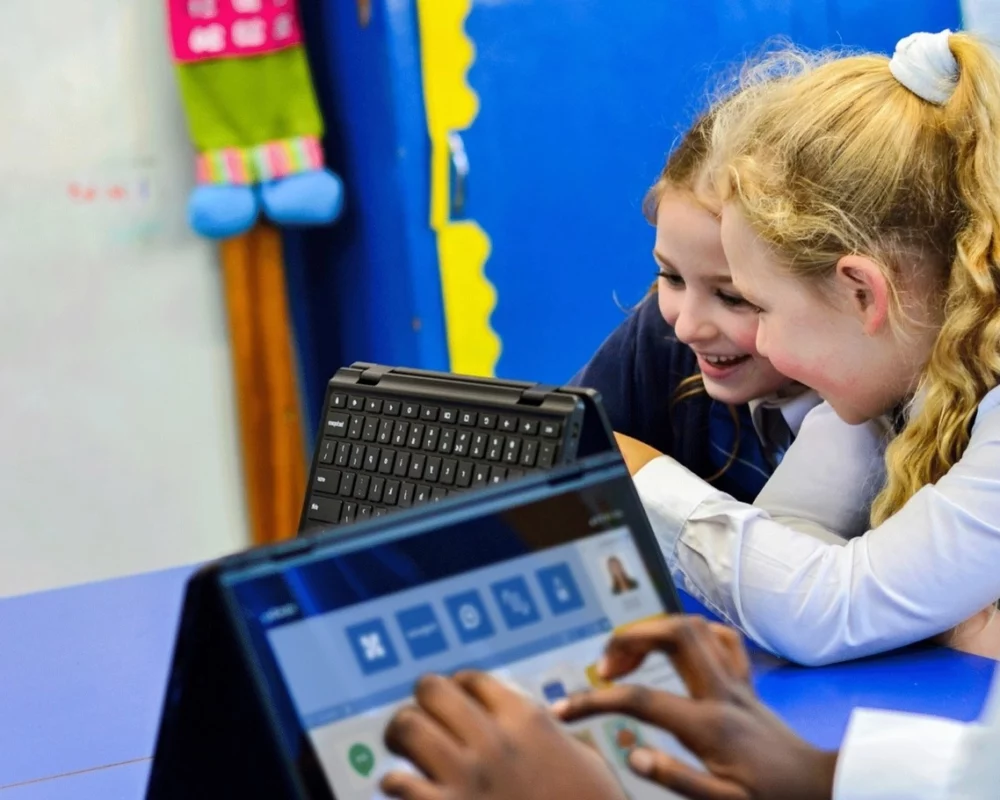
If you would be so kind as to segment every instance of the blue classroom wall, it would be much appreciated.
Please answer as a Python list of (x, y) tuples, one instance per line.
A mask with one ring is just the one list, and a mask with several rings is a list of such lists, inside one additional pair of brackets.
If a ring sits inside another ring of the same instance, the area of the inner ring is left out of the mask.
[(642, 197), (661, 169), (665, 154), (697, 113), (705, 107), (713, 76), (732, 69), (770, 37), (781, 35), (810, 49), (839, 44), (891, 52), (898, 38), (916, 30), (959, 26), (956, 2), (769, 0), (709, 0), (700, 3), (545, 0), (537, 2), (486, 2), (476, 2), (466, 25), (478, 51), (468, 79), (481, 98), (480, 114), (464, 137), (471, 166), (468, 212), (491, 236), (494, 248), (486, 270), (500, 297), (491, 322), (504, 343), (497, 371), (501, 376), (534, 378), (556, 383), (568, 380), (623, 317), (622, 308), (639, 300), (651, 281), (653, 232), (640, 213)]
[[(480, 98), (479, 116), (463, 135), (471, 167), (464, 215), (477, 221), (491, 238), (493, 250), (485, 271), (499, 293), (491, 324), (503, 341), (497, 375), (559, 383), (571, 376), (642, 295), (652, 279), (652, 231), (640, 213), (641, 198), (661, 168), (666, 152), (705, 104), (716, 77), (776, 35), (811, 48), (838, 45), (890, 52), (898, 39), (912, 31), (960, 27), (958, 0), (705, 0), (696, 4), (661, 0), (474, 0), (466, 28), (478, 51), (468, 79)], [(429, 159), (419, 65), (419, 39), (413, 0), (373, 0), (370, 24), (360, 27), (356, 2), (301, 0), (316, 85), (330, 131), (326, 143), (331, 164), (345, 179), (347, 202), (345, 217), (333, 228), (285, 235), (290, 294), (301, 356), (307, 419), (317, 416), (327, 378), (342, 364), (359, 359), (445, 370), (448, 362), (434, 237), (428, 227)]]

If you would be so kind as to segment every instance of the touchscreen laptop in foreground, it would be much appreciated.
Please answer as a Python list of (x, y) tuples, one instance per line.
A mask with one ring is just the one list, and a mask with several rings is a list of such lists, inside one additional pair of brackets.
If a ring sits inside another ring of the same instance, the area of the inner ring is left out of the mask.
[[(545, 704), (594, 684), (594, 667), (612, 630), (680, 608), (664, 562), (621, 458), (609, 452), (542, 474), (410, 512), (253, 551), (209, 565), (191, 578), (184, 606), (147, 795), (151, 798), (266, 797), (359, 800), (379, 797), (378, 782), (388, 769), (403, 766), (386, 751), (381, 739), (388, 718), (410, 698), (416, 678), (429, 672), (449, 674), (464, 668), (487, 670)], [(639, 780), (623, 766), (626, 752), (642, 741), (680, 754), (680, 747), (665, 734), (621, 717), (606, 717), (572, 727), (572, 733), (607, 759), (633, 798), (662, 797), (663, 791)], [(680, 692), (681, 682), (666, 659), (656, 655), (631, 679)]]

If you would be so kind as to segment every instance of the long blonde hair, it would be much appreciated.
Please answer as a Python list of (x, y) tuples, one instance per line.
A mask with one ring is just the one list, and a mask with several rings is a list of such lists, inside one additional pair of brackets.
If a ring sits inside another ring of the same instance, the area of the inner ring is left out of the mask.
[(887, 481), (872, 508), (872, 523), (877, 525), (900, 509), (920, 488), (941, 479), (963, 454), (979, 402), (1000, 380), (1000, 68), (985, 44), (968, 34), (952, 34), (949, 44), (960, 70), (952, 97), (939, 107), (914, 95), (891, 74), (886, 57), (875, 55), (812, 59), (795, 54), (785, 58), (786, 74), (775, 80), (774, 61), (763, 70), (769, 81), (756, 91), (752, 73), (738, 103), (729, 105), (714, 127), (713, 149), (719, 160), (715, 184), (722, 200), (736, 202), (754, 231), (795, 275), (817, 282), (830, 279), (841, 256), (860, 253), (880, 263), (891, 291), (891, 320), (901, 322), (900, 296), (917, 263), (935, 265), (938, 291), (925, 300), (941, 322), (931, 354), (914, 387), (918, 397), (900, 434), (886, 450)]

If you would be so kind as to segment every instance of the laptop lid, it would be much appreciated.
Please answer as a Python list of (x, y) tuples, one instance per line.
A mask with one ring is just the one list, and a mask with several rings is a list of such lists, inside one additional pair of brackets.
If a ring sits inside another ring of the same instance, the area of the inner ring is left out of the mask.
[[(388, 769), (401, 766), (384, 749), (381, 735), (392, 712), (409, 699), (415, 679), (428, 672), (451, 673), (464, 668), (489, 670), (543, 703), (589, 687), (596, 680), (593, 668), (612, 629), (680, 608), (663, 559), (621, 459), (606, 454), (530, 479), (484, 491), (445, 505), (357, 526), (350, 534), (321, 535), (231, 559), (201, 574), (192, 583), (192, 593), (216, 597), (238, 653), (239, 674), (252, 688), (237, 705), (241, 729), (228, 734), (191, 718), (184, 734), (187, 752), (213, 747), (199, 731), (211, 729), (216, 738), (230, 736), (264, 742), (237, 768), (269, 772), (250, 783), (285, 782), (285, 796), (350, 800), (377, 797), (378, 781)], [(678, 746), (664, 734), (623, 719), (604, 719), (576, 727), (574, 734), (601, 753), (615, 769), (633, 797), (661, 796), (624, 769), (624, 753), (639, 740), (677, 752)], [(665, 658), (653, 658), (633, 679), (676, 691), (682, 685)], [(180, 715), (170, 699), (189, 681), (174, 665), (157, 754), (169, 753), (170, 717)], [(173, 787), (195, 797), (201, 785), (224, 785), (187, 768), (189, 784)], [(151, 796), (156, 776), (165, 781), (181, 767), (176, 750), (174, 770), (154, 762)], [(200, 770), (225, 770), (237, 767), (204, 762)], [(201, 714), (218, 717), (220, 712), (203, 706)], [(202, 702), (211, 705), (210, 692), (202, 692)], [(247, 707), (261, 710), (252, 720)]]

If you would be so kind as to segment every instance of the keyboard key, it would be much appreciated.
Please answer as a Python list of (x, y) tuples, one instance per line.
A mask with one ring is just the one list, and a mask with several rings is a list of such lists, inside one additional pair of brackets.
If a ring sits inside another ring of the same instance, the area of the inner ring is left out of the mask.
[(352, 450), (351, 444), (343, 441), (338, 447), (334, 464), (339, 467), (346, 467), (349, 462)]
[(474, 459), (482, 459), (485, 455), (486, 449), (489, 443), (489, 437), (486, 433), (477, 433), (474, 436), (473, 442), (470, 451), (470, 456)]
[(457, 433), (452, 453), (457, 456), (463, 456), (468, 455), (471, 444), (473, 434), (469, 431), (462, 430)]
[(328, 440), (324, 440), (321, 445), (320, 450), (320, 463), (328, 464), (332, 463), (336, 452), (336, 443)]
[(468, 411), (462, 410), (459, 415), (459, 419), (460, 425), (472, 427), (476, 425), (477, 421), (477, 413), (473, 411)]
[(372, 477), (367, 499), (368, 499), (375, 503), (380, 503), (382, 500), (385, 487), (386, 479), (380, 476)]
[(348, 438), (356, 440), (361, 438), (362, 433), (365, 420), (363, 416), (352, 416), (348, 432)]
[(386, 484), (383, 496), (383, 502), (390, 506), (394, 506), (399, 500), (400, 482), (395, 480), (386, 480)]
[(432, 489), (431, 500), (435, 502), (445, 499), (448, 495), (448, 490), (438, 487)]
[(359, 507), (358, 518), (360, 520), (364, 520), (373, 518), (374, 511), (373, 507), (369, 505), (362, 505)]
[(350, 421), (350, 414), (337, 412), (330, 415), (327, 420), (325, 430), (326, 434), (339, 438), (346, 438)]
[(331, 498), (315, 497), (310, 499), (308, 513), (308, 518), (329, 523), (337, 523), (340, 521), (342, 506), (342, 501)]
[(341, 475), (340, 471), (318, 468), (316, 472), (313, 485), (314, 490), (330, 494), (336, 494), (339, 490)]
[(407, 446), (412, 449), (420, 449), (423, 439), (424, 426), (420, 423), (413, 423), (410, 430), (410, 434), (407, 442)]
[(430, 452), (435, 452), (437, 449), (440, 432), (440, 428), (435, 425), (428, 425), (424, 436), (423, 449)]
[(352, 501), (344, 502), (343, 518), (343, 522), (347, 523), (354, 522), (356, 518), (357, 508), (358, 504)]
[(382, 507), (375, 507), (374, 512), (374, 517), (376, 518), (384, 516), (388, 513), (386, 508)]
[(363, 411), (365, 404), (365, 397), (350, 396), (347, 401), (347, 408), (352, 411)]
[(393, 425), (393, 421), (388, 419), (383, 419), (380, 424), (377, 440), (379, 444), (384, 445), (388, 444), (392, 441)]
[(560, 434), (561, 426), (559, 422), (555, 421), (544, 421), (541, 425), (541, 436), (549, 438), (558, 438)]
[(487, 429), (492, 429), (496, 428), (497, 422), (497, 415), (489, 412), (484, 412), (480, 414), (479, 421), (479, 427)]
[(400, 489), (399, 496), (399, 507), (408, 507), (412, 506), (416, 488), (413, 483), (403, 482)]
[(453, 449), (455, 437), (457, 431), (452, 428), (446, 428), (441, 431), (440, 442), (438, 448), (438, 452), (445, 454), (450, 454)]
[(491, 469), (489, 479), (489, 483), (494, 485), (502, 483), (507, 478), (507, 471), (505, 467), (499, 466), (493, 466)]
[(538, 447), (538, 441), (534, 440), (527, 440), (524, 443), (520, 458), (520, 465), (526, 467), (532, 467), (536, 466)]
[(381, 399), (373, 398), (369, 398), (366, 403), (365, 409), (368, 413), (379, 414), (382, 412), (383, 402)]
[(354, 444), (349, 465), (351, 469), (357, 470), (361, 470), (363, 467), (365, 459), (365, 446), (360, 444)]
[(488, 461), (500, 461), (504, 453), (504, 437), (501, 435), (493, 435), (490, 440), (486, 456)]
[(471, 485), (473, 474), (474, 466), (472, 462), (465, 461), (461, 461), (458, 465), (456, 476), (456, 485), (461, 488), (467, 488)]
[(419, 417), (420, 411), (420, 407), (418, 403), (404, 402), (402, 404), (402, 417), (415, 418)]
[(505, 444), (503, 460), (505, 464), (517, 464), (519, 459), (521, 444), (521, 440), (516, 437), (507, 437)]
[(354, 487), (356, 476), (354, 473), (343, 473), (340, 489), (340, 494), (346, 497), (349, 497), (353, 495)]
[(431, 498), (431, 487), (421, 484), (416, 487), (416, 492), (414, 498), (414, 504), (421, 504), (429, 502)]
[(362, 439), (366, 442), (374, 442), (377, 437), (380, 420), (376, 417), (365, 417), (365, 424)]
[(347, 400), (347, 396), (344, 394), (334, 394), (331, 396), (330, 407), (340, 409), (346, 408)]
[(368, 472), (376, 472), (379, 466), (381, 459), (381, 453), (380, 448), (373, 446), (367, 446), (366, 451), (364, 465), (364, 469)]
[(454, 485), (458, 463), (455, 459), (444, 459), (442, 463), (440, 475), (440, 482), (446, 485)]
[(427, 459), (424, 477), (428, 482), (436, 482), (439, 480), (442, 461), (440, 457), (432, 456)]
[(407, 440), (409, 428), (409, 423), (405, 421), (397, 421), (395, 424), (392, 442), (395, 447), (404, 447)]
[(538, 466), (544, 468), (552, 467), (555, 461), (557, 449), (557, 445), (553, 443), (543, 442), (539, 449)]
[(539, 421), (535, 419), (526, 419), (522, 418), (519, 429), (519, 432), (524, 435), (534, 436), (538, 434), (539, 426)]
[(425, 421), (437, 421), (440, 408), (431, 406), (425, 406), (421, 409), (420, 418)]
[(365, 474), (361, 474), (356, 477), (354, 492), (352, 493), (354, 498), (359, 500), (363, 500), (367, 499), (368, 493), (370, 486), (370, 476)]
[(417, 480), (424, 478), (424, 472), (426, 457), (423, 453), (412, 454), (410, 466), (407, 474), (410, 479)]
[(406, 452), (400, 452), (397, 456), (393, 474), (397, 477), (405, 477), (407, 474), (409, 466), (410, 454)]
[(509, 468), (507, 472), (507, 476), (508, 480), (513, 480), (524, 476), (525, 472), (520, 469), (513, 468)]
[(518, 421), (516, 417), (504, 415), (499, 418), (499, 429), (504, 432), (513, 433), (517, 431), (518, 427)]
[(485, 486), (488, 481), (490, 468), (488, 464), (483, 463), (481, 464), (476, 464), (473, 473), (473, 478), (472, 483), (473, 487), (478, 487)]
[(392, 474), (396, 458), (396, 453), (389, 449), (383, 449), (381, 454), (379, 466), (378, 470), (380, 474), (387, 475)]
[(457, 409), (451, 408), (445, 408), (441, 410), (439, 419), (442, 423), (451, 424), (455, 424), (458, 418), (458, 413)]
[(386, 400), (384, 406), (383, 413), (392, 416), (399, 416), (401, 408), (401, 401), (397, 400)]

